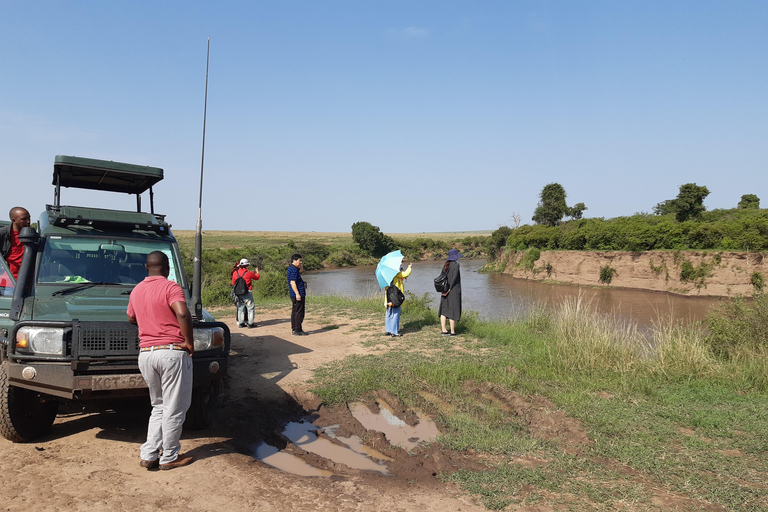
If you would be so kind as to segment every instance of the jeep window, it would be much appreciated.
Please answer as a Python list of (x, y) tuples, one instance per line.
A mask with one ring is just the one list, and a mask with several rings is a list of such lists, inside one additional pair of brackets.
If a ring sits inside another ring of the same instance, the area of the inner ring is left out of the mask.
[(0, 259), (0, 296), (12, 296), (14, 292), (15, 281), (4, 260), (1, 256)]
[(169, 279), (182, 285), (179, 268), (179, 263), (174, 256), (173, 245), (169, 242), (161, 242), (145, 240), (110, 238), (50, 236), (46, 238), (36, 283), (76, 284), (83, 283), (93, 283), (120, 284), (132, 286), (144, 279), (147, 274), (145, 267), (147, 255), (152, 252), (158, 250), (166, 254), (170, 262), (170, 270)]

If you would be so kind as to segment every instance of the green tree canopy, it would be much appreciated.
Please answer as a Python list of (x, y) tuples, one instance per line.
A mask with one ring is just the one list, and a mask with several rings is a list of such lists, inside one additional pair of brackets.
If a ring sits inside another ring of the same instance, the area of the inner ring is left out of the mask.
[(741, 196), (741, 200), (738, 204), (738, 209), (759, 209), (759, 205), (760, 201), (758, 197), (754, 194), (746, 194)]
[(579, 202), (570, 208), (569, 216), (574, 219), (578, 220), (582, 218), (584, 211), (588, 209), (583, 202)]
[(572, 208), (568, 207), (566, 203), (566, 193), (562, 185), (555, 183), (550, 183), (543, 188), (540, 194), (540, 200), (532, 218), (535, 223), (551, 226), (556, 226), (560, 224), (564, 216), (569, 216), (575, 219), (581, 219), (583, 212), (588, 208), (582, 203), (578, 203)]
[(710, 193), (706, 186), (699, 186), (694, 183), (689, 183), (680, 186), (678, 196), (672, 200), (666, 200), (659, 203), (653, 208), (654, 214), (661, 215), (674, 214), (677, 221), (683, 222), (689, 219), (697, 219), (706, 209), (702, 202)]
[(360, 248), (363, 252), (376, 257), (380, 257), (395, 249), (396, 245), (395, 241), (390, 237), (380, 232), (379, 227), (363, 221), (359, 221), (351, 225), (353, 241), (358, 244)]

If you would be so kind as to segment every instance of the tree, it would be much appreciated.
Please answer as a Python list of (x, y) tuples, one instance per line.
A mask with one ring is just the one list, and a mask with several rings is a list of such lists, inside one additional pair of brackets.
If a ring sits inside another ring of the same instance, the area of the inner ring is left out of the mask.
[(569, 211), (566, 202), (566, 193), (563, 187), (557, 183), (550, 183), (543, 188), (540, 194), (540, 200), (532, 218), (532, 220), (539, 224), (543, 224), (553, 226), (559, 225), (562, 219)]
[(560, 224), (564, 216), (569, 216), (575, 219), (580, 219), (583, 213), (588, 208), (582, 203), (578, 203), (572, 208), (567, 206), (566, 201), (567, 194), (561, 184), (555, 183), (550, 183), (543, 188), (540, 194), (540, 200), (533, 216), (532, 220), (538, 224), (544, 224), (550, 226), (556, 226)]
[(578, 220), (582, 218), (584, 211), (588, 209), (583, 202), (579, 202), (572, 207), (571, 206), (569, 216), (574, 219)]
[(738, 209), (759, 209), (759, 205), (760, 199), (754, 194), (747, 194), (741, 196), (741, 200), (738, 204)]
[(706, 209), (703, 204), (704, 198), (709, 195), (709, 191), (706, 186), (699, 186), (694, 183), (689, 183), (680, 186), (678, 195), (675, 199), (662, 201), (653, 208), (653, 212), (657, 215), (663, 215), (674, 214), (677, 221), (683, 222), (689, 219), (694, 219), (699, 217)]
[(698, 186), (694, 183), (681, 185), (679, 193), (676, 199), (676, 219), (680, 222), (693, 218), (698, 218), (706, 209), (703, 204), (704, 199), (709, 195), (709, 191), (706, 186)]
[(393, 250), (396, 245), (394, 240), (390, 237), (381, 233), (379, 227), (373, 225), (367, 222), (361, 221), (354, 223), (351, 227), (352, 231), (353, 241), (358, 244), (360, 248), (363, 252), (376, 257), (380, 257)]
[(657, 215), (665, 215), (672, 214), (676, 213), (675, 204), (675, 200), (666, 200), (659, 203), (653, 207), (653, 213)]

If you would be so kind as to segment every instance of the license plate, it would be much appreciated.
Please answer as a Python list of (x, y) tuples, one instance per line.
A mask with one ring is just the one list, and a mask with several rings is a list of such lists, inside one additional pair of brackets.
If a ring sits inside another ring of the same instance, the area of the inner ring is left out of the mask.
[(147, 386), (145, 381), (141, 375), (105, 375), (101, 376), (93, 376), (91, 379), (91, 389), (95, 391), (106, 390), (133, 389), (142, 388), (146, 388)]

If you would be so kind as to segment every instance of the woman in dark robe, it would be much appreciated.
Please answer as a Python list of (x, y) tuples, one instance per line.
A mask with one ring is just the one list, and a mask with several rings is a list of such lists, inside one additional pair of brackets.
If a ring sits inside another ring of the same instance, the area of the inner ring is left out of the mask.
[[(455, 323), (459, 321), (461, 316), (461, 285), (460, 266), (458, 260), (462, 255), (455, 249), (450, 249), (446, 262), (443, 268), (443, 272), (447, 274), (449, 290), (442, 293), (439, 310), (442, 332), (443, 335), (455, 336)], [(446, 329), (446, 319), (449, 319), (450, 333)]]

